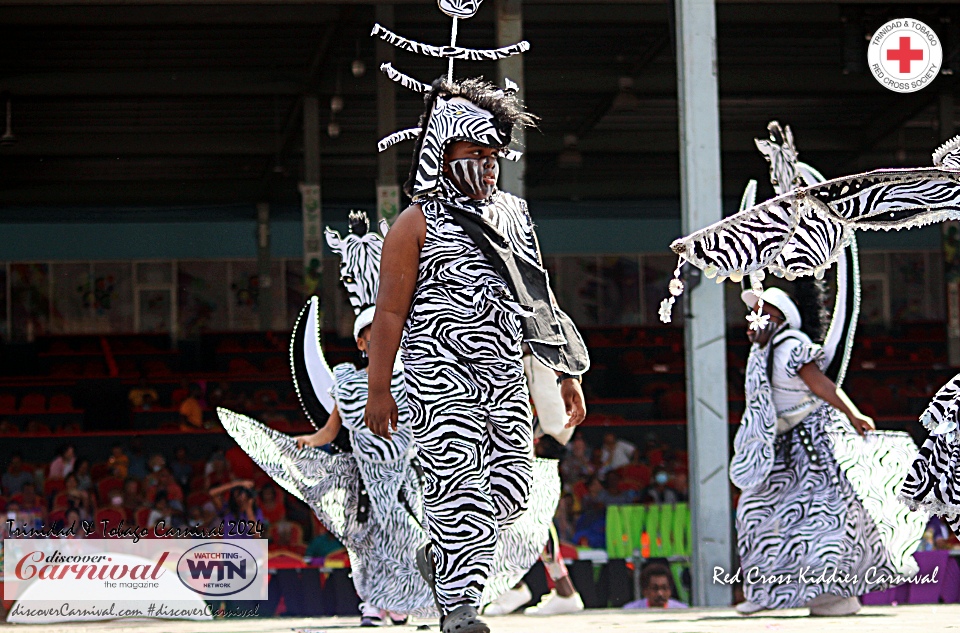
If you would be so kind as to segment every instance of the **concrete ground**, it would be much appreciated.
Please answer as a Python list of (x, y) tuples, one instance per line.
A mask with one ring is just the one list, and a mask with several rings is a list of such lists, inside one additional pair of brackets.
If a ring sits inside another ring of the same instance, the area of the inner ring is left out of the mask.
[[(757, 615), (747, 618), (736, 615), (731, 609), (696, 609), (652, 612), (644, 611), (592, 610), (581, 614), (548, 618), (532, 618), (519, 615), (487, 619), (494, 633), (610, 633), (614, 632), (669, 633), (749, 633), (753, 632), (800, 633), (876, 633), (911, 632), (936, 633), (940, 631), (960, 629), (960, 604), (866, 607), (857, 616), (837, 618), (810, 618), (800, 609)], [(224, 619), (208, 622), (150, 620), (34, 625), (19, 625), (19, 630), (36, 630), (45, 633), (252, 633), (337, 633), (358, 629), (359, 619), (329, 618), (309, 619), (273, 618), (238, 620)], [(417, 631), (417, 623), (401, 627), (390, 627), (396, 631)], [(429, 631), (439, 632), (435, 622), (429, 622)]]

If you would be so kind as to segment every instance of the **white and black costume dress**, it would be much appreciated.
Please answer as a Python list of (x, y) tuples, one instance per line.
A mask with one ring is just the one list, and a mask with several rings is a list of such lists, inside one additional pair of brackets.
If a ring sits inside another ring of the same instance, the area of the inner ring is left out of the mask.
[[(806, 334), (784, 324), (765, 347), (751, 346), (746, 377), (746, 410), (735, 440), (735, 455), (730, 467), (731, 481), (743, 490), (735, 515), (746, 599), (769, 609), (801, 607), (823, 593), (846, 598), (884, 589), (918, 573), (912, 557), (924, 528), (924, 517), (907, 511), (895, 498), (916, 448), (909, 436), (901, 432), (869, 432), (864, 439), (856, 433), (844, 415), (812, 394), (798, 372), (811, 361), (837, 382), (842, 382), (844, 346), (852, 335), (852, 327), (836, 314), (824, 347), (813, 343)], [(849, 310), (844, 302), (847, 261), (840, 261), (838, 309)]]
[[(448, 612), (465, 603), (478, 607), (486, 601), (482, 594), (491, 581), (494, 551), (530, 502), (531, 488), (538, 493), (533, 455), (532, 420), (521, 350), (526, 335), (522, 317), (531, 311), (516, 301), (512, 288), (462, 225), (470, 221), (496, 231), (509, 251), (539, 266), (531, 222), (522, 201), (501, 191), (479, 204), (459, 194), (445, 180), (437, 193), (419, 200), (426, 222), (426, 237), (420, 255), (418, 278), (401, 345), (415, 442), (424, 471), (424, 505), (437, 568), (437, 594), (441, 607)], [(559, 489), (556, 472), (551, 470), (551, 494), (554, 511)], [(546, 542), (548, 522), (544, 523), (540, 550)]]
[(955, 534), (960, 532), (960, 443), (958, 429), (958, 409), (960, 405), (960, 373), (939, 389), (919, 420), (930, 433), (912, 464), (900, 495), (901, 499), (910, 507), (943, 516)]

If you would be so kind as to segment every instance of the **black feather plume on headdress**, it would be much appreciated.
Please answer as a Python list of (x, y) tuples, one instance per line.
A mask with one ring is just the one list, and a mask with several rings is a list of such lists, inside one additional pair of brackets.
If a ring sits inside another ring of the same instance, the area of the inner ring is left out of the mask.
[(794, 282), (794, 300), (800, 313), (802, 323), (800, 329), (809, 336), (814, 343), (822, 343), (825, 339), (830, 317), (827, 307), (827, 291), (825, 281), (816, 279), (812, 277), (801, 277)]

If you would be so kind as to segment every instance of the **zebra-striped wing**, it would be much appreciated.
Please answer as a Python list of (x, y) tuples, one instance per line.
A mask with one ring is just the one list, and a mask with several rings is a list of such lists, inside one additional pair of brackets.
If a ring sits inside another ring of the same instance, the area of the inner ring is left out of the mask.
[(806, 194), (825, 204), (840, 221), (853, 224), (859, 229), (885, 230), (911, 228), (960, 217), (960, 171), (932, 167), (905, 170), (886, 169), (830, 180), (807, 189)]
[(320, 324), (318, 310), (318, 298), (314, 296), (305, 305), (298, 318), (291, 338), (290, 351), (290, 360), (294, 386), (302, 407), (308, 419), (315, 428), (322, 428), (335, 405), (332, 393), (336, 383), (334, 375), (324, 357), (320, 342)]
[(765, 268), (786, 278), (819, 273), (838, 260), (855, 229), (884, 230), (911, 228), (960, 217), (960, 171), (935, 168), (906, 170), (881, 170), (829, 180), (809, 187), (799, 188), (747, 209), (674, 242), (670, 248), (694, 265), (704, 270), (708, 277), (739, 277)]
[(808, 198), (799, 198), (791, 192), (747, 209), (720, 222), (675, 241), (671, 246), (672, 250), (697, 267), (703, 269), (709, 279), (718, 275), (723, 278), (733, 276), (735, 282), (747, 274), (768, 268), (773, 272), (791, 278), (796, 275), (809, 274), (826, 263), (834, 261), (841, 253), (846, 240), (847, 231), (843, 223), (836, 220), (823, 204)]

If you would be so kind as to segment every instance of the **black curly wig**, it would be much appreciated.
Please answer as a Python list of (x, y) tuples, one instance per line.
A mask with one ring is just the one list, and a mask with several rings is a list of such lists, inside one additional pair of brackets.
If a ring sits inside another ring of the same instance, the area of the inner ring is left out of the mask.
[(829, 313), (827, 309), (827, 291), (825, 281), (816, 279), (812, 277), (800, 277), (794, 284), (794, 300), (800, 313), (802, 324), (800, 329), (815, 343), (823, 343), (829, 324)]
[(480, 77), (448, 82), (445, 76), (434, 81), (424, 98), (425, 108), (419, 120), (421, 131), (415, 144), (409, 176), (403, 187), (404, 191), (408, 196), (412, 196), (423, 139), (423, 135), (429, 115), (432, 111), (437, 98), (461, 97), (492, 114), (494, 118), (494, 124), (504, 137), (511, 138), (514, 127), (535, 127), (538, 117), (526, 111), (514, 92), (506, 91)]

